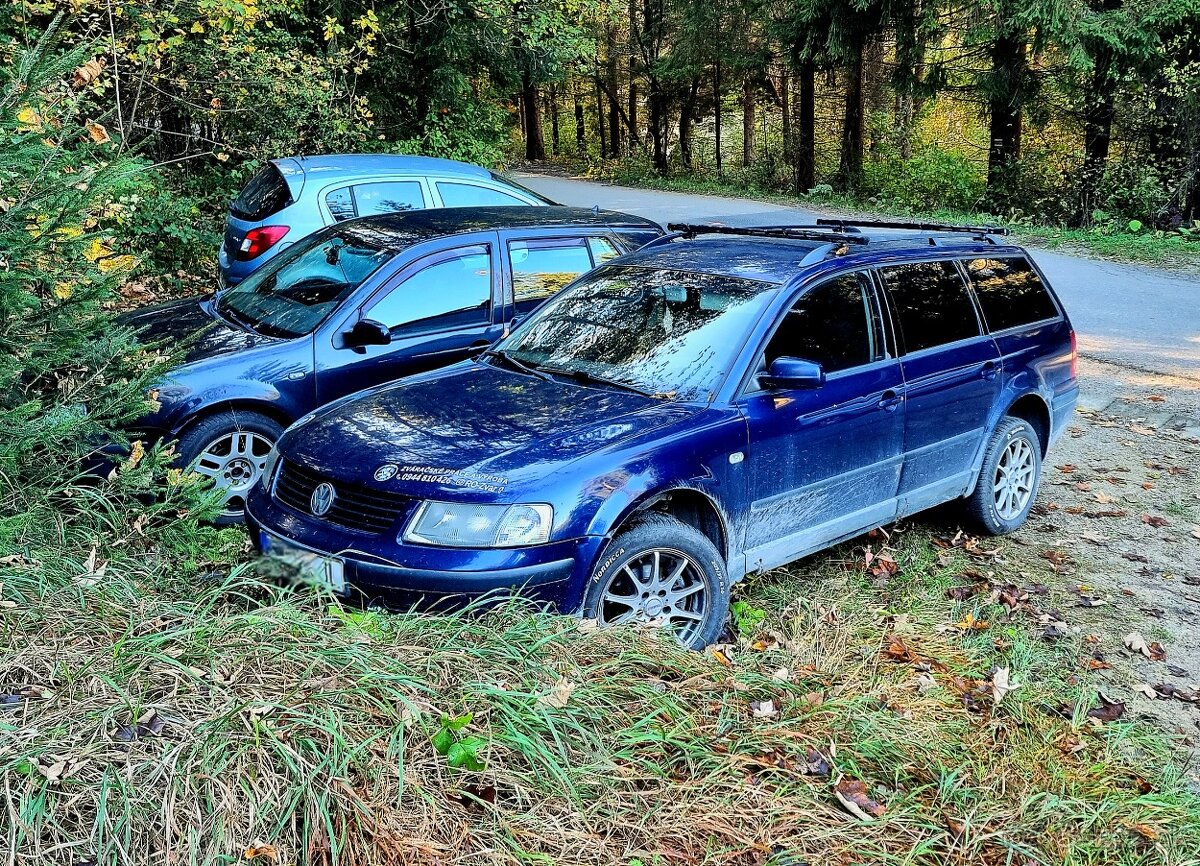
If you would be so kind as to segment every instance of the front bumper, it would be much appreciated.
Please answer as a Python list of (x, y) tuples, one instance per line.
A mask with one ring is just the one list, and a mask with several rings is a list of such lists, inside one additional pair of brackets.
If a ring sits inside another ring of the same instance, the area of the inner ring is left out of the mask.
[(361, 595), (390, 604), (427, 608), (465, 603), (483, 596), (517, 589), (521, 595), (571, 613), (582, 604), (582, 590), (604, 539), (592, 536), (558, 541), (533, 547), (504, 549), (460, 549), (401, 544), (388, 535), (367, 536), (301, 516), (277, 504), (260, 486), (252, 494), (246, 507), (246, 522), (253, 543), (261, 550), (263, 530), (301, 547), (343, 560), (346, 584)]

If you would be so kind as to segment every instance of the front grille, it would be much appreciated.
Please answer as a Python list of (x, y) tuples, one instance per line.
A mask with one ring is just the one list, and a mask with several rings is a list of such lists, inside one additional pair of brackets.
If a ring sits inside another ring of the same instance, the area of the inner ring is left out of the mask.
[(336, 495), (329, 511), (319, 519), (359, 532), (378, 534), (390, 528), (409, 501), (407, 497), (385, 491), (327, 479), (307, 468), (284, 458), (275, 483), (274, 496), (283, 505), (307, 515), (311, 515), (311, 499), (314, 489), (325, 480), (332, 485)]

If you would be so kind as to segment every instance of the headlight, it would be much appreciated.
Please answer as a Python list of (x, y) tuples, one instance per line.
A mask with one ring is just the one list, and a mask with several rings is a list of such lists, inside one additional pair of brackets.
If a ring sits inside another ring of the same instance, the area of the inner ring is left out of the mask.
[(261, 481), (265, 489), (270, 490), (273, 477), (279, 458), (279, 453), (278, 446), (274, 445), (269, 452), (265, 461), (261, 477)]
[(443, 546), (478, 548), (513, 547), (545, 543), (549, 538), (553, 520), (553, 508), (546, 504), (524, 504), (504, 505), (453, 503), (426, 501), (420, 505), (401, 536), (401, 541)]

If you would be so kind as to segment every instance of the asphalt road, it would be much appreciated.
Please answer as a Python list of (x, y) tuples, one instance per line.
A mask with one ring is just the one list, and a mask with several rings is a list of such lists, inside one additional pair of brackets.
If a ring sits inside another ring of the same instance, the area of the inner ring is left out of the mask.
[[(1178, 376), (1200, 384), (1200, 276), (1140, 265), (1126, 264), (1035, 248), (1032, 253), (1066, 306), (1078, 333), (1080, 349), (1086, 355), (1141, 370)], [(563, 204), (590, 207), (594, 205), (641, 215), (660, 222), (719, 220), (729, 225), (744, 226), (811, 221), (821, 213), (750, 199), (638, 189), (545, 175), (520, 174), (520, 182)]]

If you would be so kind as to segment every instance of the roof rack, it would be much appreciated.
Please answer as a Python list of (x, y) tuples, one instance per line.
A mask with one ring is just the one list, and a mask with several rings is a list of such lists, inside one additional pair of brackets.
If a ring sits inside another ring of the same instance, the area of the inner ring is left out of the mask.
[(992, 234), (1005, 236), (1011, 234), (1007, 227), (985, 225), (981, 226), (958, 225), (901, 221), (818, 218), (816, 222), (817, 226), (845, 231), (854, 230), (860, 227), (911, 230), (926, 232), (959, 232), (980, 235)]
[(808, 240), (828, 242), (867, 244), (869, 239), (859, 234), (852, 228), (832, 227), (816, 225), (776, 226), (754, 227), (738, 227), (715, 225), (680, 223), (672, 223), (667, 226), (668, 231), (676, 233), (674, 237), (692, 238), (701, 234), (722, 234), (759, 237), (770, 237), (795, 240)]

